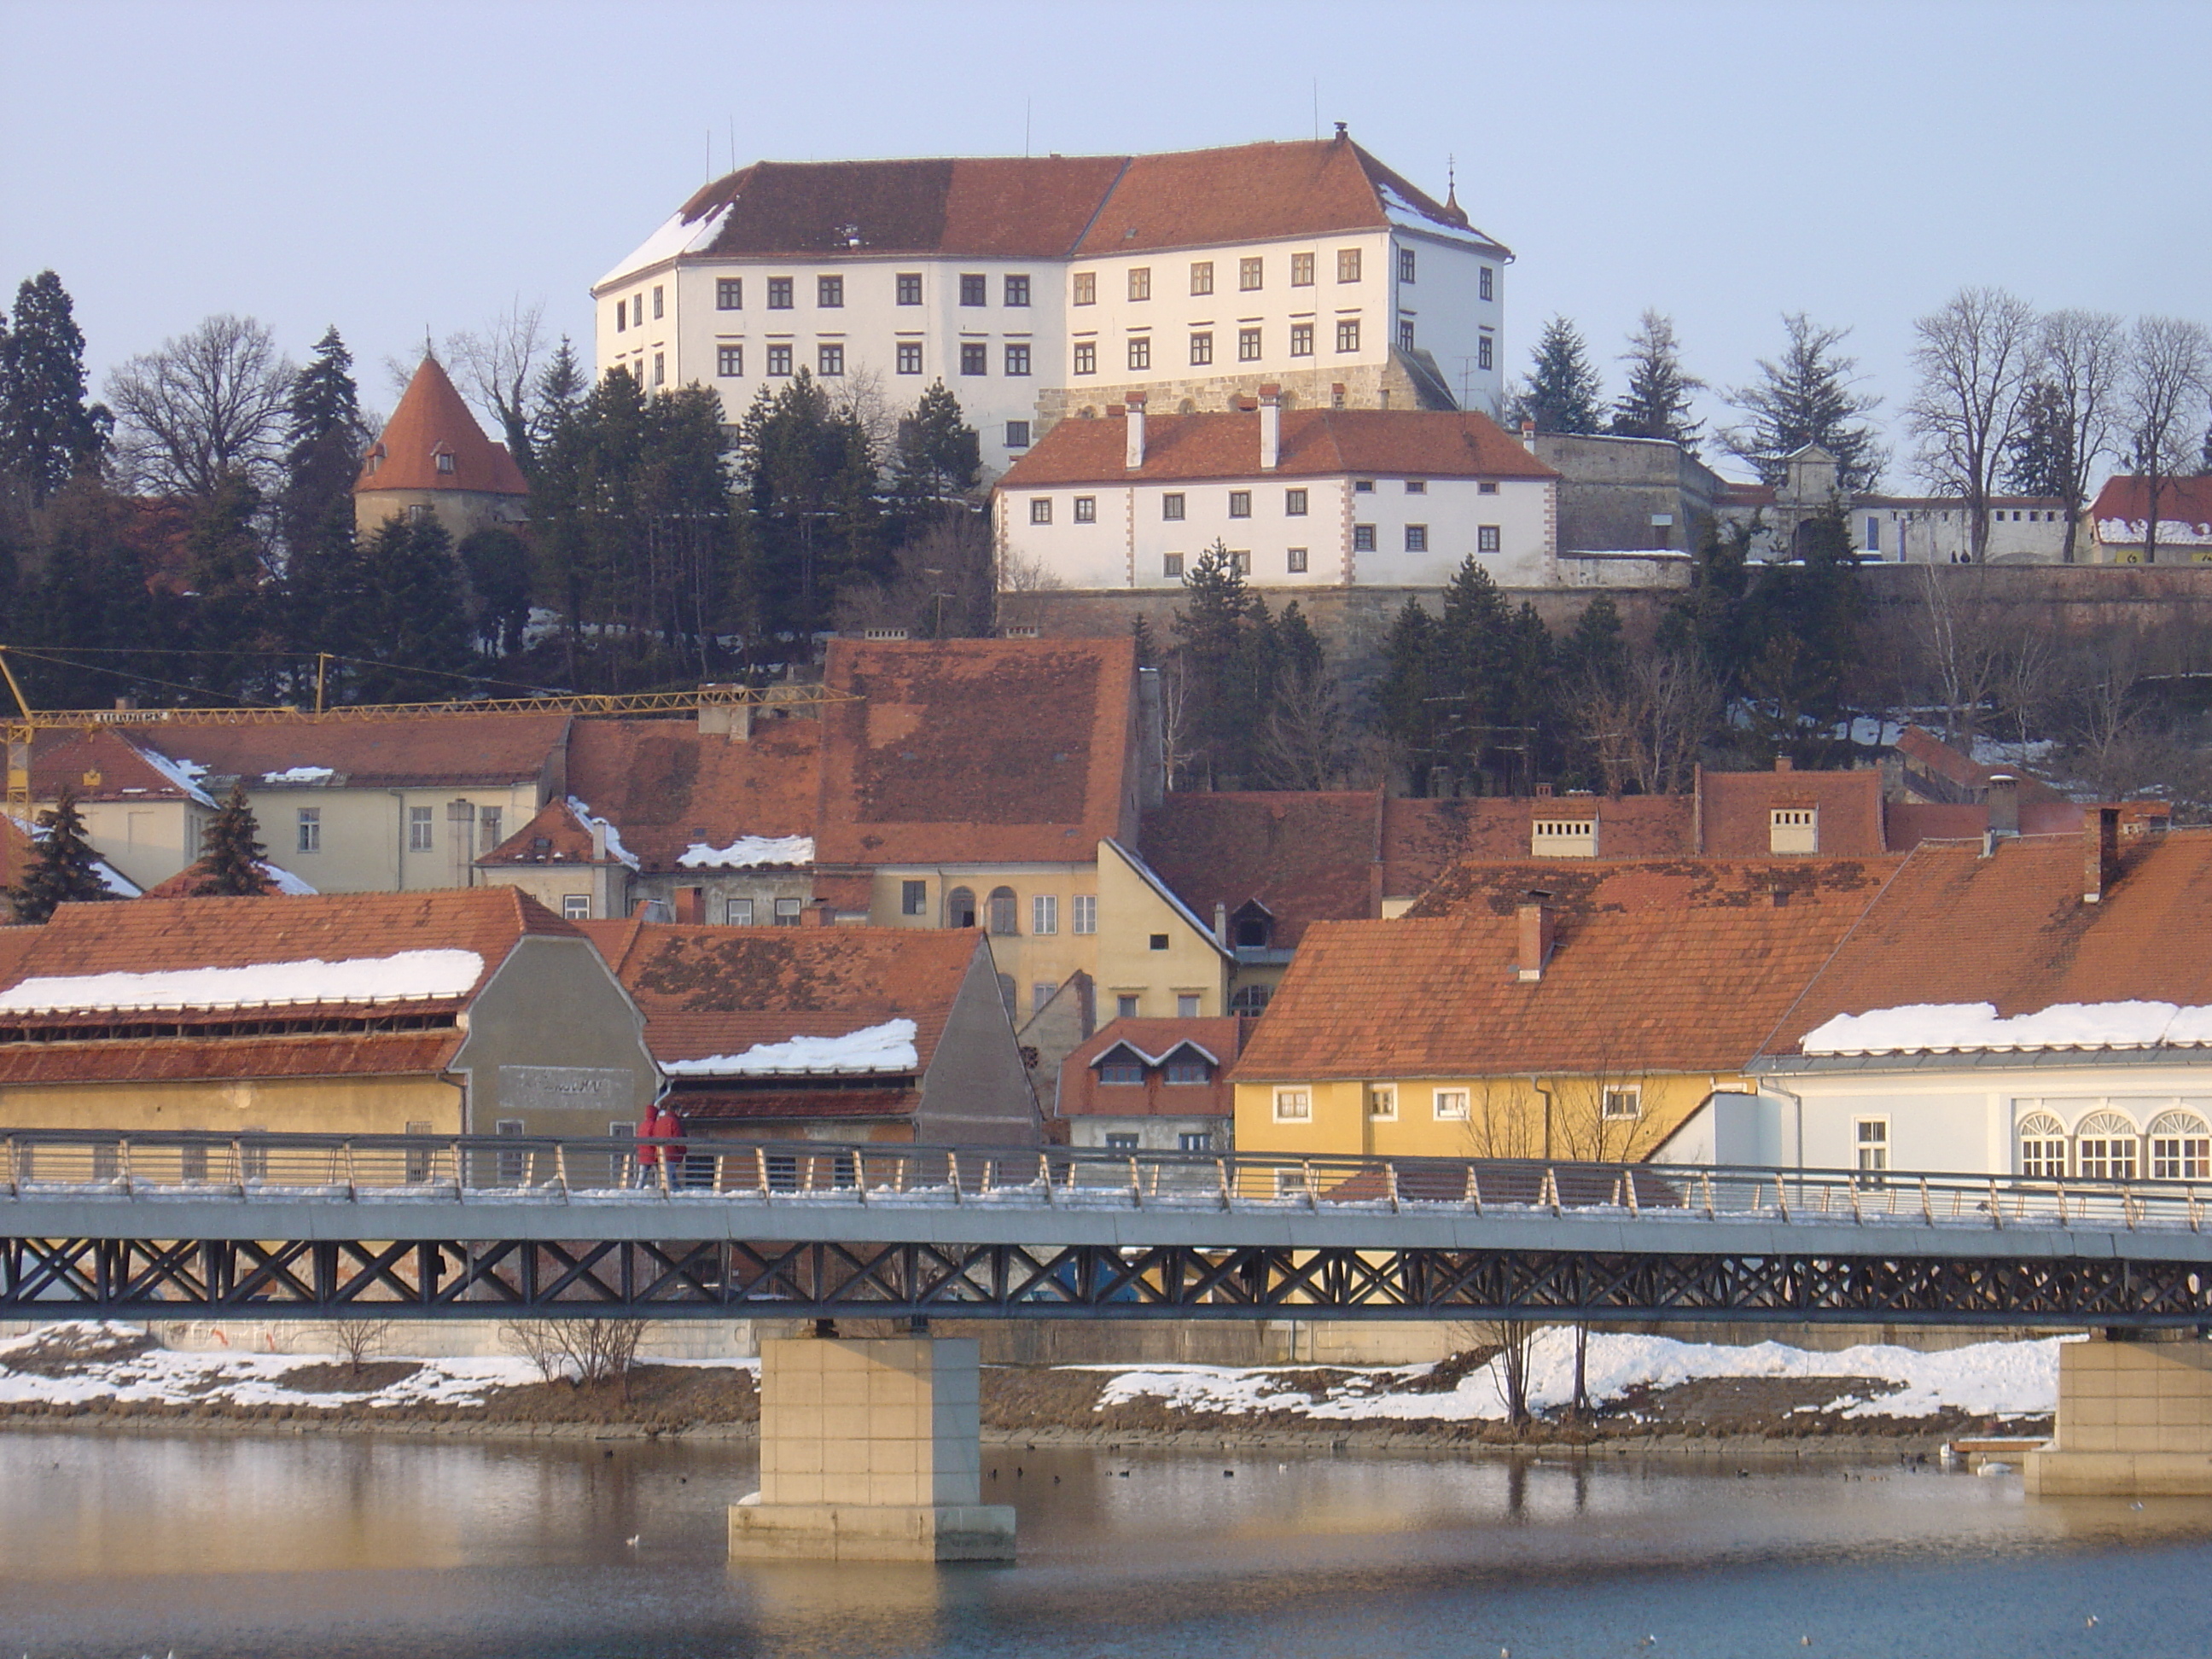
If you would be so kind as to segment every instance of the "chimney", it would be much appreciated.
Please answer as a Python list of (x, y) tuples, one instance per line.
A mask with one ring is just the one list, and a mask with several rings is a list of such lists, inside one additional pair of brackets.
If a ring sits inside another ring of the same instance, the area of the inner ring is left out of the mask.
[(1553, 797), (1553, 786), (1550, 781), (1538, 782), (1534, 785), (1534, 797), (1538, 799), (1548, 799)]
[(1517, 980), (1524, 984), (1540, 982), (1553, 946), (1554, 918), (1547, 905), (1540, 901), (1522, 903), (1518, 908)]
[(1279, 386), (1270, 384), (1259, 387), (1260, 416), (1260, 468), (1264, 471), (1273, 471), (1278, 467), (1280, 455), (1280, 424)]
[(1229, 940), (1228, 919), (1225, 902), (1217, 902), (1214, 907), (1213, 928), (1214, 936), (1217, 943), (1225, 947)]
[(834, 907), (829, 900), (818, 900), (807, 908), (808, 925), (821, 927), (830, 927), (836, 925), (836, 917)]
[(2120, 809), (2115, 805), (2096, 805), (2085, 810), (2085, 852), (2083, 903), (2100, 903), (2117, 872)]
[(2002, 837), (2018, 836), (2020, 830), (2018, 777), (2007, 772), (1995, 772), (1988, 779), (1986, 798), (1988, 830), (1993, 835)]
[(690, 925), (703, 925), (706, 920), (705, 908), (705, 889), (700, 886), (683, 886), (674, 890), (673, 914), (677, 923)]
[(1776, 773), (1788, 773), (1794, 770), (1794, 760), (1787, 755), (1778, 755), (1774, 758), (1773, 768)]
[(1520, 434), (1523, 446), (1532, 453), (1535, 451), (1536, 428), (1533, 420), (1524, 418), (1521, 422)]
[(1143, 467), (1146, 456), (1145, 408), (1147, 394), (1132, 392), (1126, 398), (1127, 422), (1125, 468), (1133, 471)]
[(700, 736), (720, 736), (730, 741), (747, 741), (751, 734), (753, 707), (742, 687), (727, 684), (702, 684), (696, 711), (696, 728)]
[(607, 824), (604, 819), (594, 817), (590, 819), (591, 854), (593, 862), (604, 862), (608, 857)]

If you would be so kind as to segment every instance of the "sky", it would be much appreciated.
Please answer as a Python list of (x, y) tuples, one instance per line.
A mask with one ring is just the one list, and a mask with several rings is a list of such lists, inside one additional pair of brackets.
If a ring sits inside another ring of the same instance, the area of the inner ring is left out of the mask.
[(354, 349), (366, 401), (389, 409), (386, 360), (538, 300), (555, 331), (588, 335), (588, 288), (708, 177), (757, 159), (1156, 151), (1327, 134), (1340, 119), (1370, 152), (1441, 197), (1450, 164), (1472, 222), (1516, 251), (1505, 291), (1505, 362), (1517, 370), (1547, 316), (1573, 319), (1618, 392), (1622, 340), (1647, 306), (1671, 313), (1711, 416), (1778, 347), (1785, 310), (1842, 327), (1887, 421), (1911, 392), (1911, 322), (1964, 284), (2001, 284), (2039, 304), (2212, 317), (2212, 101), (2191, 88), (2212, 56), (2212, 4), (1905, 3), (1613, 3), (1610, 0), (1365, 3), (678, 3), (179, 0), (0, 0), (0, 290), (52, 266), (74, 296), (95, 386), (114, 365), (222, 311), (258, 317), (299, 359), (333, 322)]

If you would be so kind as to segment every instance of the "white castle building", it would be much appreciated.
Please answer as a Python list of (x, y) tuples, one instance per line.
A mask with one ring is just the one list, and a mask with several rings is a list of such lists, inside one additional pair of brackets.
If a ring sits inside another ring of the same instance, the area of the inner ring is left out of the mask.
[(756, 164), (707, 185), (593, 287), (597, 370), (625, 367), (649, 389), (696, 382), (716, 388), (733, 423), (763, 385), (774, 389), (802, 368), (834, 389), (869, 375), (897, 407), (941, 378), (981, 434), (986, 473), (995, 477), (1064, 416), (1119, 411), (1131, 392), (1146, 394), (1154, 414), (1230, 410), (1264, 383), (1278, 386), (1284, 407), (1498, 410), (1505, 247), (1471, 225), (1455, 193), (1438, 203), (1352, 143), (1340, 125), (1336, 138), (1139, 156), (996, 158)]

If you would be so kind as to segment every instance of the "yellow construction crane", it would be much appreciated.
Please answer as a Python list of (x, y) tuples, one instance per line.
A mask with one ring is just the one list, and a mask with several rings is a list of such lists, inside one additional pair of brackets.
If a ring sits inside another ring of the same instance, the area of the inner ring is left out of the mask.
[(762, 687), (712, 683), (685, 690), (618, 694), (568, 694), (503, 699), (459, 699), (430, 702), (322, 706), (325, 653), (318, 666), (316, 708), (292, 705), (210, 708), (138, 708), (121, 705), (111, 709), (32, 710), (8, 659), (8, 647), (0, 647), (0, 672), (20, 711), (4, 720), (7, 751), (6, 812), (28, 829), (32, 805), (31, 768), (33, 747), (38, 731), (184, 723), (244, 725), (355, 723), (447, 715), (574, 714), (612, 717), (684, 714), (721, 708), (748, 721), (754, 712), (862, 701), (857, 695), (817, 684), (781, 684)]

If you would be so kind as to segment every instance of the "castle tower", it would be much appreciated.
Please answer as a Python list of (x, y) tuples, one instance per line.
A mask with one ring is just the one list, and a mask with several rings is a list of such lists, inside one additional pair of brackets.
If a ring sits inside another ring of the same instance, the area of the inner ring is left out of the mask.
[(435, 356), (426, 356), (388, 422), (368, 452), (355, 489), (356, 532), (365, 538), (393, 515), (434, 516), (457, 543), (477, 530), (492, 527), (520, 528), (527, 520), (528, 484), (506, 447), (486, 437)]

